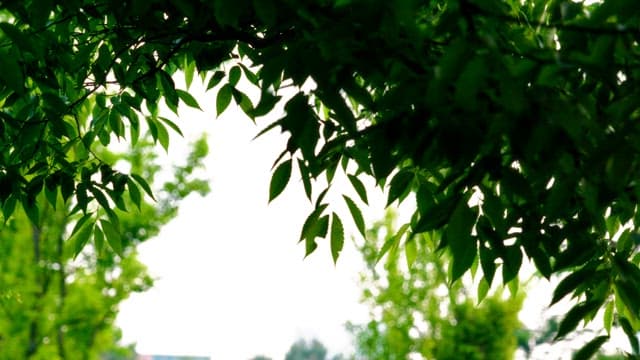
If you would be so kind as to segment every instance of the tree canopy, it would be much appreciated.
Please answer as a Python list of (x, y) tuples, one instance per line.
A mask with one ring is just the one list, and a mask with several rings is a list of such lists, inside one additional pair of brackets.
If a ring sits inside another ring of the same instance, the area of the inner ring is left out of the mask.
[[(369, 175), (388, 191), (389, 205), (414, 195), (418, 205), (414, 216), (394, 242), (401, 244), (414, 233), (441, 232), (440, 247), (452, 253), (451, 281), (458, 278), (478, 262), (489, 285), (499, 270), (503, 283), (516, 279), (524, 257), (530, 258), (545, 277), (570, 271), (557, 288), (552, 303), (572, 293), (577, 302), (561, 323), (558, 334), (560, 338), (605, 307), (605, 327), (608, 331), (614, 322), (623, 326), (636, 353), (639, 345), (633, 334), (640, 326), (640, 275), (635, 222), (638, 215), (639, 130), (639, 15), (635, 0), (584, 2), (565, 0), (314, 0), (301, 2), (292, 0), (131, 0), (125, 1), (35, 0), (2, 2), (0, 13), (0, 198), (4, 220), (10, 218), (19, 204), (37, 224), (38, 193), (56, 204), (58, 193), (101, 230), (119, 232), (117, 208), (127, 208), (121, 198), (128, 192), (136, 206), (152, 195), (144, 176), (114, 171), (113, 164), (97, 155), (96, 149), (120, 137), (136, 144), (141, 129), (148, 128), (158, 145), (169, 147), (169, 130), (180, 132), (178, 124), (157, 112), (161, 101), (176, 113), (180, 105), (200, 107), (186, 89), (176, 88), (172, 75), (183, 70), (188, 88), (197, 72), (215, 92), (218, 115), (233, 101), (253, 120), (267, 114), (281, 101), (286, 114), (264, 130), (278, 128), (289, 134), (288, 144), (278, 158), (270, 187), (272, 200), (286, 187), (294, 167), (299, 171), (308, 196), (316, 205), (300, 232), (308, 255), (317, 248), (316, 238), (329, 236), (334, 260), (344, 244), (343, 222), (314, 180), (324, 176), (330, 185), (336, 172), (345, 173), (364, 204), (368, 197), (359, 178)], [(365, 231), (357, 200), (345, 195), (344, 200), (359, 231)], [(238, 86), (242, 77), (259, 89), (260, 99), (251, 99)], [(294, 96), (282, 98), (284, 87), (293, 89)], [(114, 226), (109, 230), (101, 227), (105, 220)]]

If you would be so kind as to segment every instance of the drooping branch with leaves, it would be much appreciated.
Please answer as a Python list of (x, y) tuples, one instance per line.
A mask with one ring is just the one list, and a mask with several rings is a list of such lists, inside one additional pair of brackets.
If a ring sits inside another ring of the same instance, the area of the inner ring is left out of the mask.
[[(0, 148), (0, 199), (5, 220), (21, 205), (33, 220), (38, 208), (37, 195), (59, 193), (65, 201), (72, 201), (82, 213), (89, 213), (96, 202), (102, 210), (86, 219), (104, 232), (119, 232), (116, 209), (127, 192), (141, 203), (150, 190), (143, 176), (110, 171), (112, 164), (96, 155), (95, 147), (121, 137), (135, 144), (141, 128), (148, 127), (157, 143), (169, 147), (168, 130), (179, 131), (179, 124), (158, 114), (161, 100), (176, 113), (179, 105), (199, 106), (187, 89), (176, 89), (173, 77), (178, 70), (184, 72), (187, 88), (197, 73), (215, 92), (218, 115), (233, 101), (253, 120), (270, 113), (277, 103), (284, 102), (285, 114), (266, 129), (279, 128), (290, 136), (272, 179), (270, 199), (284, 190), (294, 168), (300, 173), (307, 195), (316, 205), (300, 232), (308, 255), (317, 248), (316, 238), (330, 236), (334, 260), (339, 254), (344, 240), (343, 222), (314, 180), (324, 175), (330, 184), (335, 174), (347, 174), (363, 203), (367, 200), (359, 178), (368, 175), (388, 191), (388, 204), (414, 195), (418, 205), (405, 236), (433, 230), (442, 234), (440, 246), (451, 250), (453, 264), (450, 276), (455, 281), (478, 260), (489, 285), (499, 271), (503, 283), (515, 279), (526, 256), (546, 278), (567, 272), (552, 301), (572, 294), (577, 303), (560, 324), (560, 338), (605, 307), (607, 332), (614, 322), (623, 326), (636, 353), (639, 346), (633, 335), (640, 325), (640, 276), (635, 223), (639, 196), (638, 26), (640, 21), (634, 0), (607, 0), (592, 4), (563, 0), (452, 0), (418, 1), (317, 0), (313, 1), (266, 0), (46, 1), (4, 1), (0, 13)], [(343, 197), (359, 231), (365, 231), (357, 200)], [(241, 77), (259, 89), (260, 99), (250, 99), (240, 86)], [(284, 97), (283, 87), (295, 90), (293, 96)]]

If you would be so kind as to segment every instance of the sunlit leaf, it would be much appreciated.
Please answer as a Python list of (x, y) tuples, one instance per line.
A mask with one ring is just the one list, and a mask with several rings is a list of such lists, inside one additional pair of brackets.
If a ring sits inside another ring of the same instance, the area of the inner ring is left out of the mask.
[(100, 224), (105, 237), (107, 242), (112, 249), (117, 254), (122, 257), (123, 255), (123, 249), (122, 238), (119, 230), (114, 224), (109, 221), (104, 219), (100, 219)]

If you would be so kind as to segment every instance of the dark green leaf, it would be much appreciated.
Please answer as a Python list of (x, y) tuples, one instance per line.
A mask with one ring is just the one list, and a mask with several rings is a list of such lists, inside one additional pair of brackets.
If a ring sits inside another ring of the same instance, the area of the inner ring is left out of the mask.
[(279, 165), (274, 172), (271, 179), (269, 194), (269, 203), (273, 200), (279, 195), (280, 195), (287, 185), (289, 181), (291, 175), (292, 165), (292, 161), (293, 160), (289, 159)]
[(366, 236), (365, 229), (365, 225), (363, 217), (361, 211), (353, 201), (352, 199), (345, 195), (342, 195), (346, 203), (353, 218), (357, 228), (362, 235), (362, 236)]
[(136, 174), (133, 173), (129, 175), (143, 188), (143, 190), (154, 200), (156, 200), (150, 187), (148, 183), (140, 176)]
[(225, 72), (223, 71), (217, 70), (219, 71), (215, 71), (209, 81), (207, 86), (207, 90), (208, 90), (214, 87), (218, 84), (219, 84), (221, 80), (225, 77)]
[(572, 359), (575, 360), (587, 360), (592, 358), (592, 357), (609, 338), (609, 336), (597, 336), (586, 344), (575, 353), (573, 354)]
[(229, 72), (229, 84), (231, 84), (234, 88), (237, 84), (241, 77), (241, 70), (239, 66), (235, 65), (236, 66), (233, 66)]
[(0, 53), (0, 69), (3, 69), (0, 72), (0, 84), (4, 83), (12, 90), (18, 93), (22, 93), (24, 89), (24, 79), (22, 70), (20, 66), (17, 61), (17, 56), (7, 51), (2, 50)]
[(593, 301), (586, 301), (577, 304), (568, 311), (566, 315), (560, 323), (558, 329), (555, 339), (559, 339), (563, 337), (576, 328), (580, 321), (584, 320), (588, 315), (599, 307), (600, 303)]
[(141, 203), (142, 197), (137, 185), (135, 183), (131, 178), (127, 178), (127, 185), (129, 192), (130, 197), (132, 201), (136, 206), (140, 211), (141, 209)]
[(343, 247), (344, 243), (344, 230), (343, 225), (339, 217), (336, 213), (332, 213), (331, 232), (331, 251), (334, 264), (336, 264), (340, 253)]
[(232, 91), (233, 89), (231, 85), (225, 84), (219, 91), (216, 98), (216, 106), (217, 116), (220, 116), (226, 109), (230, 103), (232, 98)]
[(635, 332), (629, 320), (625, 316), (621, 316), (618, 320), (629, 341), (634, 354), (640, 353), (640, 345), (638, 340), (636, 330)]
[(272, 0), (253, 0), (253, 6), (258, 17), (263, 23), (267, 25), (271, 25), (275, 24), (277, 15), (277, 10), (276, 6)]
[(589, 266), (588, 267), (584, 267), (570, 274), (563, 279), (556, 287), (553, 294), (552, 300), (549, 306), (553, 305), (564, 297), (586, 281), (595, 273), (595, 269)]
[(357, 176), (353, 175), (348, 175), (349, 180), (354, 188), (361, 199), (365, 204), (368, 204), (367, 193), (365, 188), (363, 184)]
[(468, 207), (466, 201), (460, 201), (452, 215), (444, 234), (445, 241), (448, 243), (453, 259), (451, 274), (452, 282), (456, 280), (466, 272), (471, 266), (477, 254), (477, 240), (471, 235), (471, 231), (478, 215)]

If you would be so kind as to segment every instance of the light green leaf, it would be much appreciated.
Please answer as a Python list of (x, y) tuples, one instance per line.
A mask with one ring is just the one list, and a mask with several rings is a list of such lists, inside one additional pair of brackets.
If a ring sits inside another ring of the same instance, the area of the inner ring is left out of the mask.
[(411, 269), (417, 257), (417, 244), (415, 239), (413, 238), (409, 238), (405, 244), (405, 255), (407, 263), (408, 268)]
[(94, 227), (95, 223), (93, 221), (85, 223), (83, 221), (83, 226), (80, 226), (78, 230), (73, 233), (69, 240), (72, 245), (74, 259), (76, 258), (85, 246), (93, 232)]
[(604, 327), (608, 334), (610, 335), (614, 317), (614, 301), (612, 300), (607, 303), (604, 313), (603, 318)]
[(202, 110), (197, 101), (191, 94), (185, 91), (180, 89), (176, 89), (176, 92), (181, 101), (182, 101), (187, 105), (193, 108), (197, 109)]
[(121, 235), (119, 230), (114, 224), (109, 221), (104, 219), (100, 219), (101, 228), (104, 233), (107, 242), (114, 251), (117, 254), (122, 257), (123, 255), (123, 247)]

